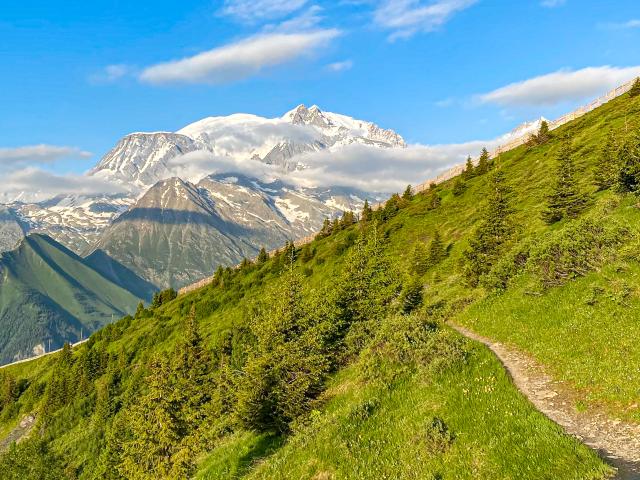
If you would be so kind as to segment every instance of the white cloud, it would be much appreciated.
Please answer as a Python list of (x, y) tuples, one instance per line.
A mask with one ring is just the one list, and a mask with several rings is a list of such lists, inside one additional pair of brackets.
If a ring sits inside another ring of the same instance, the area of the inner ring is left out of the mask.
[(623, 68), (607, 66), (589, 67), (578, 70), (563, 70), (507, 85), (490, 92), (478, 95), (477, 99), (482, 103), (489, 103), (504, 106), (523, 106), (556, 105), (571, 101), (581, 100), (599, 95), (636, 77), (640, 76), (640, 66), (636, 66)]
[(468, 155), (477, 155), (483, 147), (492, 148), (500, 144), (498, 140), (492, 141), (474, 141), (458, 144), (428, 145), (411, 145), (404, 149), (383, 149), (354, 144), (335, 152), (322, 151), (302, 156), (298, 160), (308, 166), (305, 170), (291, 172), (285, 180), (304, 187), (348, 186), (372, 192), (395, 192), (403, 190), (406, 185), (427, 181), (454, 166), (464, 162)]
[(440, 108), (447, 108), (453, 106), (456, 102), (457, 101), (453, 98), (449, 97), (448, 98), (442, 99), (435, 102), (435, 105)]
[(302, 8), (307, 2), (307, 0), (225, 0), (221, 13), (228, 16), (234, 17), (241, 21), (245, 22), (252, 23), (266, 19), (272, 19), (282, 17), (290, 14)]
[(90, 76), (89, 79), (92, 83), (111, 83), (116, 81), (122, 78), (131, 73), (131, 67), (127, 65), (121, 64), (107, 65), (103, 70)]
[(447, 22), (457, 13), (474, 5), (479, 0), (441, 0), (426, 2), (419, 0), (383, 0), (374, 13), (374, 21), (381, 27), (393, 31), (389, 38), (392, 40), (409, 37), (419, 32), (432, 32)]
[(415, 184), (434, 177), (454, 166), (464, 162), (468, 155), (477, 156), (483, 147), (494, 148), (505, 140), (498, 139), (489, 141), (474, 141), (458, 144), (428, 145), (412, 145), (404, 149), (382, 149), (359, 144), (352, 144), (335, 151), (321, 151), (298, 156), (294, 159), (305, 165), (304, 169), (286, 173), (279, 167), (246, 158), (242, 160), (228, 157), (218, 156), (206, 151), (193, 152), (171, 159), (168, 164), (171, 174), (190, 181), (195, 182), (212, 173), (239, 173), (268, 182), (278, 179), (295, 186), (312, 188), (317, 187), (343, 186), (356, 188), (371, 192), (388, 192), (401, 191), (408, 184)]
[(268, 24), (262, 29), (264, 33), (276, 32), (283, 33), (295, 33), (313, 30), (324, 19), (320, 14), (323, 9), (317, 5), (313, 5), (304, 11), (286, 20), (276, 24)]
[(549, 8), (555, 8), (564, 5), (566, 2), (566, 0), (542, 0), (540, 4), (544, 7)]
[(351, 60), (347, 60), (343, 61), (337, 62), (327, 65), (327, 69), (330, 71), (335, 72), (340, 72), (344, 71), (349, 70), (353, 67), (353, 61)]
[(283, 172), (279, 167), (263, 163), (257, 160), (246, 159), (242, 160), (227, 156), (219, 156), (207, 151), (195, 151), (171, 159), (168, 163), (168, 168), (172, 176), (176, 176), (195, 183), (207, 175), (219, 173), (237, 173), (244, 174), (250, 177), (266, 181), (270, 181), (283, 176)]
[(12, 148), (0, 148), (0, 169), (13, 169), (32, 164), (50, 164), (62, 159), (73, 158), (88, 158), (93, 155), (76, 147), (60, 146), (42, 144), (38, 145), (24, 146)]
[(257, 35), (238, 42), (226, 45), (191, 57), (152, 66), (145, 69), (140, 76), (141, 81), (153, 84), (188, 83), (193, 84), (221, 84), (241, 80), (255, 75), (267, 68), (285, 64), (302, 57), (311, 55), (327, 45), (341, 33), (335, 29), (325, 29), (301, 33), (274, 33)]
[(124, 187), (104, 180), (98, 177), (73, 174), (55, 174), (33, 166), (3, 174), (3, 182), (0, 200), (8, 202), (18, 198), (24, 201), (41, 201), (62, 194), (74, 194), (87, 195), (107, 193), (113, 194), (126, 192)]
[(625, 22), (613, 23), (607, 23), (601, 24), (598, 26), (605, 28), (617, 30), (621, 30), (634, 29), (640, 28), (640, 19), (632, 19)]

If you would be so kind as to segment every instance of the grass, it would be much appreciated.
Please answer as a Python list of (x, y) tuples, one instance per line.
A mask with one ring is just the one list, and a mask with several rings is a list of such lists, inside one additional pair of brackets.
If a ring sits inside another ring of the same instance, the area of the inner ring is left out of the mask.
[(517, 285), (502, 295), (491, 297), (474, 305), (457, 317), (456, 321), (483, 335), (515, 346), (546, 366), (555, 378), (567, 382), (576, 390), (583, 408), (604, 408), (615, 416), (640, 423), (640, 341), (640, 323), (637, 318), (640, 307), (640, 269), (638, 265), (621, 262), (608, 266), (602, 270), (545, 292), (540, 296), (528, 294), (531, 285), (528, 278), (521, 279)]
[[(500, 364), (484, 346), (469, 342), (466, 346), (469, 360), (461, 367), (437, 375), (423, 368), (388, 383), (364, 381), (356, 365), (348, 368), (335, 377), (325, 394), (323, 407), (312, 415), (310, 421), (299, 428), (284, 446), (265, 458), (259, 455), (251, 470), (246, 470), (246, 456), (262, 438), (248, 433), (220, 446), (204, 463), (198, 479), (352, 479), (505, 479), (602, 479), (609, 471), (594, 453), (585, 448), (537, 411), (515, 390)], [(436, 418), (442, 420), (451, 434), (440, 438), (431, 425)]]
[[(590, 451), (534, 410), (511, 384), (500, 364), (483, 346), (467, 343), (468, 356), (465, 365), (436, 374), (424, 367), (407, 371), (404, 365), (385, 363), (380, 368), (393, 374), (393, 381), (381, 382), (364, 378), (360, 364), (351, 364), (333, 376), (309, 421), (299, 423), (287, 439), (238, 430), (226, 437), (203, 459), (197, 478), (341, 479), (352, 478), (455, 478), (574, 479), (603, 478), (609, 469)], [(433, 211), (426, 196), (419, 195), (382, 226), (388, 258), (402, 271), (407, 269), (416, 242), (429, 242), (437, 228), (448, 248), (448, 258), (421, 277), (425, 287), (422, 315), (435, 320), (452, 319), (488, 337), (514, 345), (543, 363), (556, 378), (568, 382), (576, 391), (576, 409), (604, 408), (613, 416), (640, 422), (637, 400), (640, 392), (640, 270), (638, 241), (633, 239), (585, 276), (543, 291), (533, 273), (519, 273), (503, 294), (464, 287), (459, 262), (485, 203), (487, 175), (471, 179), (464, 194), (454, 197), (450, 180), (437, 188), (443, 204)], [(638, 239), (638, 209), (634, 207), (635, 199), (611, 193), (594, 193), (592, 172), (610, 128), (623, 132), (626, 116), (640, 112), (640, 99), (631, 100), (624, 96), (553, 132), (555, 137), (547, 144), (530, 149), (520, 147), (501, 156), (495, 163), (503, 170), (512, 193), (518, 239), (536, 242), (551, 232), (564, 230), (570, 222), (547, 226), (540, 219), (561, 135), (571, 134), (576, 148), (575, 156), (581, 188), (591, 193), (589, 216), (615, 199), (606, 216), (628, 225)], [(232, 326), (244, 326), (252, 305), (276, 278), (270, 263), (239, 273), (229, 289), (203, 287), (155, 310), (150, 317), (121, 322), (95, 336), (112, 355), (126, 350), (130, 369), (135, 370), (154, 354), (170, 352), (181, 335), (181, 321), (194, 304), (203, 335), (212, 349)], [(354, 228), (313, 243), (315, 258), (297, 268), (311, 270), (305, 278), (308, 287), (320, 287), (334, 281), (344, 263), (343, 247), (354, 233)], [(92, 463), (93, 456), (88, 418), (73, 418), (52, 444), (76, 465)], [(29, 379), (33, 387), (45, 383), (53, 360), (45, 358), (7, 369), (16, 377)], [(32, 386), (20, 402), (20, 415), (33, 411), (41, 397)], [(442, 420), (453, 435), (450, 439), (438, 428), (436, 419)], [(17, 419), (13, 417), (0, 425), (0, 433)]]

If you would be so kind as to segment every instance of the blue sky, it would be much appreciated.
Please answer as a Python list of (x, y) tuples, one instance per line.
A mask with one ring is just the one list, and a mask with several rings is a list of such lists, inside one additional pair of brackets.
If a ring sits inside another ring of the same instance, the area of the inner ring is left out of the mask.
[(601, 1), (597, 0), (358, 0), (348, 1), (256, 0), (201, 1), (27, 0), (5, 3), (0, 12), (0, 161), (14, 168), (36, 165), (59, 173), (85, 171), (123, 135), (133, 131), (175, 130), (205, 116), (245, 112), (271, 117), (279, 115), (301, 103), (318, 104), (321, 108), (376, 122), (383, 127), (396, 129), (409, 143), (438, 144), (495, 138), (523, 121), (542, 115), (553, 118), (640, 71), (640, 6), (636, 0)]

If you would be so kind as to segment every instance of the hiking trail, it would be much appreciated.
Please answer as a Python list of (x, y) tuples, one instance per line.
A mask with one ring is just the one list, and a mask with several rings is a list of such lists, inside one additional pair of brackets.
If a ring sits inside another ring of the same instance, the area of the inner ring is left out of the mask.
[(619, 480), (640, 480), (640, 425), (624, 422), (610, 417), (604, 413), (590, 411), (580, 412), (575, 409), (577, 397), (566, 384), (555, 380), (545, 372), (544, 366), (530, 357), (515, 349), (502, 343), (494, 341), (453, 323), (448, 324), (465, 337), (484, 344), (496, 355), (508, 372), (518, 390), (542, 413), (563, 428), (565, 432), (577, 438), (583, 443), (595, 451), (606, 461), (618, 470), (617, 475), (612, 478)]

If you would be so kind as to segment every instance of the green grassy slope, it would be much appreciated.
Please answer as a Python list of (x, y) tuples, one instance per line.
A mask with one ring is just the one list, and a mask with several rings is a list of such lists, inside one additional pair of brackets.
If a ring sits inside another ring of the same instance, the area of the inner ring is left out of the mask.
[[(532, 409), (526, 400), (515, 391), (499, 362), (484, 348), (468, 345), (470, 359), (464, 368), (437, 375), (422, 368), (401, 377), (390, 385), (363, 380), (356, 367), (349, 368), (333, 379), (325, 395), (323, 408), (282, 446), (278, 439), (247, 433), (230, 438), (217, 448), (205, 461), (197, 478), (204, 480), (235, 478), (260, 479), (378, 479), (382, 478), (405, 479), (502, 479), (506, 478), (533, 479), (547, 478), (572, 479), (602, 478), (607, 471), (594, 454), (563, 433), (557, 426)], [(454, 439), (449, 443), (434, 433), (433, 424), (439, 419), (445, 422)]]
[[(539, 360), (576, 389), (580, 408), (604, 408), (612, 414), (638, 421), (636, 400), (640, 384), (640, 371), (628, 366), (640, 364), (640, 327), (636, 321), (640, 295), (638, 227), (639, 214), (634, 196), (594, 191), (594, 170), (610, 129), (622, 137), (636, 130), (632, 121), (640, 112), (640, 100), (624, 96), (553, 132), (553, 138), (542, 146), (516, 148), (492, 162), (492, 169), (502, 171), (512, 192), (514, 234), (501, 253), (502, 270), (493, 272), (503, 280), (504, 291), (498, 291), (485, 282), (475, 289), (465, 284), (460, 263), (486, 206), (490, 173), (467, 180), (466, 191), (457, 197), (452, 192), (455, 179), (402, 204), (398, 212), (380, 222), (379, 236), (384, 239), (384, 254), (406, 286), (416, 277), (422, 288), (423, 301), (416, 314), (397, 316), (401, 298), (393, 301), (388, 316), (376, 325), (364, 348), (346, 357), (324, 381), (308, 412), (298, 418), (284, 435), (240, 427), (233, 408), (202, 427), (217, 433), (204, 451), (193, 451), (200, 478), (603, 478), (607, 469), (594, 455), (539, 414), (515, 391), (498, 363), (483, 347), (464, 341), (446, 327), (446, 321), (457, 321), (493, 338), (510, 342)], [(272, 261), (226, 273), (222, 283), (202, 288), (156, 309), (107, 327), (77, 351), (76, 366), (86, 357), (93, 354), (107, 358), (83, 394), (72, 397), (56, 411), (43, 436), (48, 446), (81, 478), (98, 478), (98, 458), (119, 417), (150, 385), (144, 379), (154, 353), (169, 358), (184, 339), (184, 320), (192, 306), (204, 341), (219, 363), (230, 354), (234, 375), (242, 378), (253, 340), (241, 335), (252, 323), (257, 306), (281, 280), (282, 269)], [(353, 251), (358, 224), (310, 244), (310, 255), (299, 250), (295, 268), (303, 277), (304, 292), (323, 291), (338, 284)], [(580, 218), (547, 225), (541, 219), (546, 195), (553, 180), (557, 155), (564, 135), (572, 136), (579, 187), (589, 194), (589, 203)], [(5, 431), (44, 402), (46, 386), (55, 375), (55, 358), (9, 368), (6, 373), (24, 381), (26, 388), (0, 415), (0, 428)], [(429, 243), (437, 229), (446, 246), (447, 257), (422, 275), (410, 274), (416, 243)], [(584, 265), (569, 271), (555, 287), (542, 285), (546, 276), (578, 259), (587, 259)], [(618, 239), (606, 248), (591, 248), (575, 240), (594, 234), (595, 240), (616, 234)], [(106, 419), (99, 400), (104, 385), (110, 383), (118, 371)], [(424, 337), (414, 335), (425, 320), (438, 326)], [(435, 193), (442, 199), (439, 207), (432, 204)], [(544, 262), (552, 257), (554, 269)]]
[[(140, 298), (149, 298), (148, 294), (143, 297), (137, 296), (97, 271), (85, 261), (61, 245), (45, 236), (31, 235), (24, 239), (18, 249), (4, 253), (0, 259), (0, 322), (3, 332), (0, 348), (0, 362), (8, 362), (16, 357), (31, 356), (36, 345), (42, 345), (47, 349), (51, 339), (51, 348), (60, 348), (65, 341), (78, 341), (83, 330), (85, 337), (114, 318), (118, 318), (129, 312), (133, 312)], [(151, 293), (140, 288), (134, 291), (139, 294)], [(129, 286), (135, 282), (129, 277)]]

